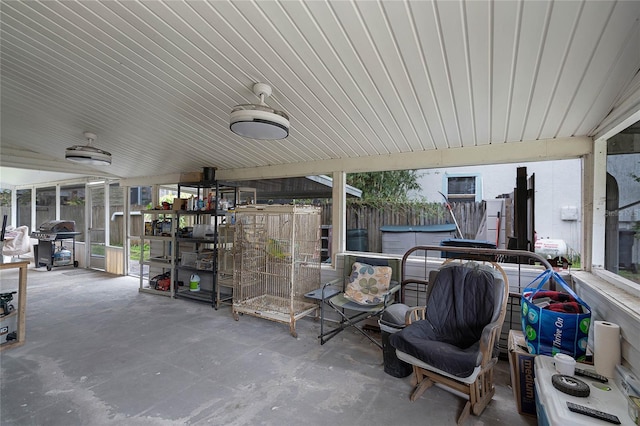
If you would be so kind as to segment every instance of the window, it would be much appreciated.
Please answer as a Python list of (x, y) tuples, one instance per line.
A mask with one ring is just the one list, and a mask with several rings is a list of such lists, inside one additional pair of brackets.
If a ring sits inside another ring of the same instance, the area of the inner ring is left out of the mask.
[(445, 176), (447, 191), (447, 196), (450, 202), (475, 202), (477, 197), (477, 183), (476, 185), (477, 177), (475, 176)]
[[(162, 186), (158, 188), (159, 203), (166, 202), (173, 203), (173, 199), (177, 197), (177, 185), (173, 185), (171, 186)], [(186, 196), (183, 194), (180, 195), (184, 198)]]
[(134, 187), (130, 188), (131, 207), (133, 211), (134, 210), (146, 209), (151, 207), (152, 199), (152, 190), (151, 186), (145, 186), (143, 187)]
[(36, 226), (39, 226), (44, 223), (52, 220), (56, 220), (56, 187), (48, 187), (46, 188), (36, 188)]
[[(82, 185), (62, 186), (60, 192), (60, 202), (61, 206), (85, 206), (85, 188), (84, 184), (80, 184)], [(67, 215), (61, 214), (61, 215), (65, 217)]]
[(31, 210), (31, 199), (32, 189), (21, 189), (16, 191), (17, 205), (17, 213), (16, 226), (28, 226), (31, 232), (39, 228), (37, 227), (32, 227)]
[(85, 241), (85, 236), (84, 232), (85, 224), (85, 184), (74, 184), (76, 185), (62, 186), (60, 189), (60, 216), (62, 220), (74, 220), (76, 227), (76, 231), (82, 232), (81, 234), (76, 236), (76, 241)]
[(109, 218), (110, 222), (109, 231), (109, 245), (123, 247), (123, 228), (125, 225), (122, 213), (124, 210), (124, 193), (123, 188), (116, 183), (109, 184)]
[(629, 144), (611, 142), (608, 149), (607, 166), (605, 236), (605, 269), (640, 284), (640, 274), (638, 270), (640, 262), (640, 171), (640, 152), (634, 152), (633, 146)]
[(6, 225), (8, 226), (12, 225), (11, 220), (11, 199), (12, 191), (8, 189), (0, 189), (0, 216), (7, 215), (7, 221)]

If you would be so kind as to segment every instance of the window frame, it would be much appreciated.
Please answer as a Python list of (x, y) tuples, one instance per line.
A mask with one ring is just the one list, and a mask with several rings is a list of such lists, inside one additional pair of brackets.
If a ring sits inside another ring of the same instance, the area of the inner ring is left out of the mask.
[[(480, 173), (450, 173), (446, 172), (443, 176), (443, 192), (449, 201), (478, 202), (482, 200), (482, 181)], [(474, 182), (475, 190), (474, 194), (453, 194), (449, 193), (449, 179), (458, 179), (459, 178), (473, 178)]]

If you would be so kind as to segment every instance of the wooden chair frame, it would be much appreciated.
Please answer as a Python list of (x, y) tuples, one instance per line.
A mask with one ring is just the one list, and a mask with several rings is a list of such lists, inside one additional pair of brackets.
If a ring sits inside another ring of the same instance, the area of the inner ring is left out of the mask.
[[(505, 318), (509, 293), (509, 283), (508, 278), (504, 270), (495, 260), (507, 255), (512, 255), (532, 258), (542, 263), (545, 267), (551, 268), (547, 261), (534, 253), (517, 251), (508, 251), (491, 249), (425, 246), (418, 246), (409, 250), (403, 257), (402, 266), (404, 272), (407, 258), (417, 251), (436, 251), (453, 253), (453, 257), (445, 260), (441, 266), (456, 261), (465, 262), (472, 261), (489, 265), (499, 272), (502, 276), (504, 285), (500, 311), (497, 320), (484, 329), (480, 342), (480, 351), (483, 357), (479, 366), (468, 378), (459, 378), (438, 370), (419, 360), (401, 351), (397, 351), (398, 358), (412, 365), (414, 377), (412, 382), (415, 387), (410, 396), (411, 401), (418, 399), (425, 391), (436, 383), (446, 386), (466, 395), (468, 399), (457, 421), (458, 426), (463, 424), (471, 413), (477, 416), (482, 413), (495, 394), (495, 387), (493, 377), (493, 369), (498, 360), (496, 348)], [(405, 319), (406, 325), (426, 318), (426, 306), (421, 306), (410, 309), (407, 313)], [(428, 286), (428, 282), (433, 279), (433, 275), (427, 280), (407, 280), (413, 283)], [(403, 274), (401, 296), (404, 300), (404, 285), (408, 283)]]

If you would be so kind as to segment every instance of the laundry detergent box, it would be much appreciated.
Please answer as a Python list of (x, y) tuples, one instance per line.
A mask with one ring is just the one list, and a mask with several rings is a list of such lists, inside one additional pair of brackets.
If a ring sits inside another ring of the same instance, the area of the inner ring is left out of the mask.
[(534, 377), (535, 379), (534, 360), (537, 355), (528, 353), (525, 339), (521, 331), (517, 330), (509, 330), (508, 347), (511, 378), (511, 382), (519, 414), (537, 416), (536, 406)]

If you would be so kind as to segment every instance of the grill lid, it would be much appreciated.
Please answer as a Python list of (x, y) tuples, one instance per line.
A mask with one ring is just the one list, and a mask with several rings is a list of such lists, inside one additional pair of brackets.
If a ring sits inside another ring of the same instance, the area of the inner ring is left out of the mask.
[(70, 232), (75, 232), (75, 221), (69, 220), (51, 220), (53, 221), (48, 221), (41, 224), (38, 231), (51, 233)]

